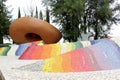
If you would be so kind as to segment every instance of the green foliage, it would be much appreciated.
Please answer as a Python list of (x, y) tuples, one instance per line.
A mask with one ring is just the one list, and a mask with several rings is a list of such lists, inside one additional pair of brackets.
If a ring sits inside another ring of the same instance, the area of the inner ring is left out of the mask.
[(12, 44), (8, 43), (4, 43), (6, 44), (0, 44), (0, 47), (8, 47)]
[(8, 31), (10, 22), (12, 21), (10, 20), (11, 18), (10, 12), (8, 11), (6, 6), (5, 5), (3, 0), (0, 2), (0, 44), (3, 44), (3, 36), (8, 38), (9, 32)]
[[(81, 33), (85, 33), (89, 32), (94, 31), (95, 35), (94, 34), (94, 39), (102, 38), (107, 36), (106, 32), (108, 31), (113, 23), (118, 23), (119, 19), (120, 20), (118, 16), (119, 16), (120, 10), (120, 4), (116, 5), (113, 7), (111, 7), (115, 0), (44, 0), (45, 4), (50, 5), (51, 9), (51, 13), (55, 18), (53, 22), (60, 23), (61, 27), (61, 31), (65, 40), (72, 41), (77, 41), (77, 38), (81, 36)], [(116, 15), (116, 10), (119, 13), (117, 14)], [(105, 25), (106, 27), (106, 28), (104, 27)], [(48, 2), (49, 4), (46, 3)]]
[(56, 17), (55, 18), (54, 22), (60, 23), (62, 27), (61, 29), (62, 35), (63, 33), (63, 37), (65, 40), (72, 41), (77, 41), (77, 39), (80, 35), (79, 27), (79, 23), (82, 21), (80, 20), (82, 15), (85, 15), (83, 14), (84, 10), (84, 6), (85, 6), (84, 0), (68, 0), (70, 1), (66, 0), (55, 0), (57, 1), (50, 0), (54, 3), (51, 4), (52, 8), (52, 15)]
[[(92, 0), (91, 2), (91, 0), (87, 2), (87, 7), (86, 11), (87, 9), (87, 14), (88, 16), (86, 18), (89, 25), (87, 25), (91, 28), (90, 29), (94, 30), (95, 34), (94, 39), (102, 38), (104, 36), (100, 36), (102, 35), (106, 36), (106, 30), (107, 32), (110, 28), (110, 25), (120, 20), (115, 19), (118, 17), (114, 17), (115, 13), (114, 14), (113, 9), (117, 8), (116, 7), (116, 6), (113, 8), (110, 7), (110, 3), (111, 4), (115, 1), (113, 0)], [(120, 8), (119, 8), (115, 10), (119, 11), (120, 9)], [(106, 24), (107, 28), (105, 29), (104, 25), (105, 26)]]

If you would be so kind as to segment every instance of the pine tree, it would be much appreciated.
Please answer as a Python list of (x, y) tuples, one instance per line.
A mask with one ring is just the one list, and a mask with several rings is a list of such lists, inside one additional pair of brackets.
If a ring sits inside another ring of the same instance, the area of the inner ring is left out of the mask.
[(6, 8), (4, 1), (5, 3), (5, 0), (1, 0), (3, 1), (0, 1), (0, 44), (3, 44), (3, 37), (8, 38), (9, 38), (8, 35), (9, 35), (8, 28), (9, 30), (9, 25), (11, 21), (11, 19), (10, 21), (11, 17), (10, 13), (7, 9), (7, 6)]
[[(120, 21), (120, 16), (119, 18), (120, 10), (120, 4), (117, 4), (112, 7), (110, 6), (116, 1), (114, 0), (44, 0), (44, 1), (46, 5), (48, 1), (48, 4), (51, 8), (51, 13), (53, 17), (55, 17), (53, 22), (57, 23), (61, 25), (61, 30), (64, 39), (70, 41), (68, 42), (76, 41), (80, 37), (82, 33), (94, 32), (95, 34), (94, 39), (96, 39), (106, 37), (107, 34), (106, 33), (110, 28), (112, 24), (117, 23)], [(104, 26), (106, 26), (106, 30), (105, 28)], [(116, 13), (117, 12), (119, 13)]]

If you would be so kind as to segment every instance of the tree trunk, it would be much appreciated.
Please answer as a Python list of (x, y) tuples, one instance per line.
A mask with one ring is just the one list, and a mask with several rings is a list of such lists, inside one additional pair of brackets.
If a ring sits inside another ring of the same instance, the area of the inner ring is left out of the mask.
[(96, 23), (95, 28), (94, 32), (95, 30), (95, 34), (94, 38), (95, 40), (98, 39), (99, 35), (98, 24), (99, 23)]
[(0, 44), (3, 44), (3, 36), (0, 32)]
[(95, 32), (94, 40), (98, 39), (98, 32)]

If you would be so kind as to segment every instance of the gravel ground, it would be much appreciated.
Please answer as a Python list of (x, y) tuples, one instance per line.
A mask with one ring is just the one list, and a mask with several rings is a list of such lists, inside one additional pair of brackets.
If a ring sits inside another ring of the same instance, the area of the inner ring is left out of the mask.
[[(9, 56), (5, 57), (0, 57), (0, 69), (2, 73), (2, 75), (0, 74), (2, 76), (3, 75), (5, 79), (2, 80), (120, 80), (120, 69), (114, 70), (98, 71), (86, 72), (82, 72), (74, 73), (76, 72), (72, 73), (74, 72), (66, 73), (53, 73), (45, 72), (41, 71), (41, 65), (45, 64), (44, 63), (44, 61), (40, 60), (42, 61), (34, 60), (18, 60), (17, 57), (13, 56)], [(1, 78), (0, 79), (1, 80)]]

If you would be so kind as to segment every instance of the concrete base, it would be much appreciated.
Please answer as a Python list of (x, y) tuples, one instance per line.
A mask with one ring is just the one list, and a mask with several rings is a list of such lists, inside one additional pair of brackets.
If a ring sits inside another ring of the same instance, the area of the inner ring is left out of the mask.
[(0, 76), (1, 76), (0, 80), (120, 80), (120, 69), (116, 70), (111, 70), (101, 71), (85, 72), (71, 73), (73, 72), (69, 73), (49, 73), (41, 71), (41, 65), (45, 62), (41, 60), (40, 61), (36, 60), (18, 60), (18, 57), (12, 56), (0, 56)]

